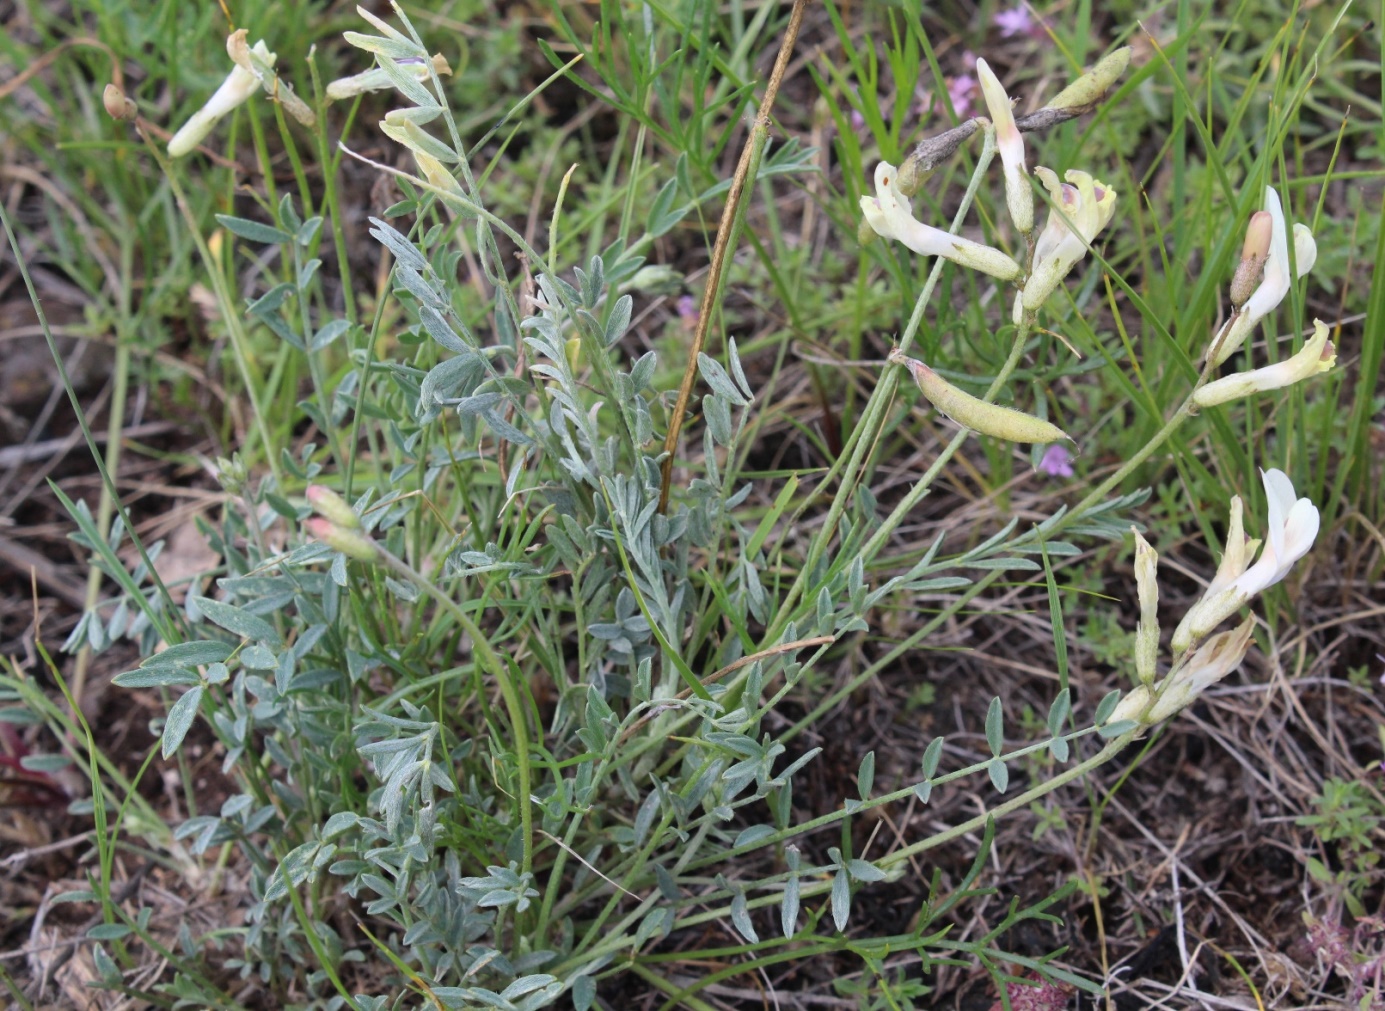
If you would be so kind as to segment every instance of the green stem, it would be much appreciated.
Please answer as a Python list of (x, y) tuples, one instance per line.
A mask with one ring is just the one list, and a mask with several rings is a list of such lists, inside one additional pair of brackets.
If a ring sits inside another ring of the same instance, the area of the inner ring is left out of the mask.
[(517, 800), (521, 818), (523, 851), (522, 872), (531, 873), (533, 860), (532, 771), (530, 765), (529, 740), (526, 716), (518, 691), (506, 666), (475, 622), (447, 595), (405, 562), (377, 545), (381, 561), (427, 593), (452, 616), (472, 641), (473, 653), (498, 684), (511, 722), (518, 767), (519, 787)]
[(987, 821), (1023, 807), (1104, 764), (1122, 750), (1144, 727), (1127, 732), (1112, 740), (1099, 752), (1082, 762), (1064, 771), (1023, 793), (967, 820), (894, 852), (878, 861), (882, 867), (895, 865), (917, 854), (944, 844), (952, 840), (984, 827)]
[[(916, 855), (983, 828), (988, 821), (1027, 805), (1107, 762), (1126, 746), (1144, 728), (1130, 731), (1111, 741), (1092, 757), (1027, 791), (972, 818), (880, 858), (878, 864), (882, 869), (894, 866)], [(678, 930), (729, 917), (731, 909), (727, 906), (707, 910), (676, 921), (674, 929)], [(800, 896), (804, 899), (829, 892), (832, 886), (831, 879), (807, 884), (805, 878), (821, 868), (799, 868)], [(779, 892), (747, 899), (747, 907), (752, 909), (775, 905), (782, 901)], [(628, 939), (614, 938), (608, 944), (614, 946), (608, 950), (619, 950), (629, 944)], [(606, 953), (607, 944), (584, 954), (589, 959)], [(758, 883), (764, 885), (789, 876), (785, 873)], [(696, 902), (703, 906), (715, 896), (701, 895)]]
[[(810, 544), (807, 557), (778, 611), (776, 619), (762, 640), (762, 648), (779, 640), (787, 623), (794, 618), (793, 607), (806, 591), (808, 579), (834, 537), (841, 518), (852, 496), (848, 493), (858, 483), (868, 457), (873, 449), (888, 406), (892, 402), (899, 378), (899, 369), (887, 369), (868, 400), (861, 420), (853, 429), (844, 449), (818, 487), (822, 493), (831, 487), (840, 469), (839, 493), (834, 496), (822, 526)], [(949, 230), (951, 234), (958, 234), (996, 150), (994, 131), (988, 128), (974, 172)], [(915, 338), (947, 260), (937, 257), (897, 346), (906, 354)], [(809, 495), (788, 523), (790, 529), (817, 496)], [(958, 444), (966, 437), (964, 431), (954, 441)]]
[[(888, 538), (914, 507), (931, 489), (932, 484), (943, 468), (971, 434), (970, 430), (964, 428), (956, 433), (932, 464), (865, 544), (860, 553), (866, 563), (870, 562), (884, 545)], [(1026, 313), (1019, 324), (1009, 355), (982, 399), (987, 402), (993, 401), (1007, 382), (1021, 359), (1034, 316)]]
[(1204, 367), (1192, 390), (1174, 413), (1144, 446), (1055, 523), (1045, 536), (1055, 535), (1098, 503), (1136, 469), (1192, 415), (1194, 407), (1194, 394), (1207, 382), (1213, 367), (1209, 364)]
[[(345, 317), (353, 324), (359, 322), (341, 213), (336, 174), (337, 161), (332, 157), (328, 135), (327, 103), (324, 98), (316, 59), (310, 51), (308, 60), (317, 106), (317, 129), (315, 133), (319, 161), (323, 174), (324, 202), (330, 221), (342, 292)], [(357, 95), (347, 119), (348, 127), (359, 107), (361, 99)]]
[(261, 393), (252, 371), (249, 341), (243, 327), (240, 310), (226, 284), (225, 275), (217, 259), (213, 256), (171, 163), (150, 136), (141, 128), (139, 132), (149, 151), (163, 172), (209, 276), (230, 338), (237, 367), (249, 398), (256, 428), (262, 442), (267, 464), (272, 475), (276, 489), (283, 488), (278, 458), (265, 421), (268, 414), (261, 399)]

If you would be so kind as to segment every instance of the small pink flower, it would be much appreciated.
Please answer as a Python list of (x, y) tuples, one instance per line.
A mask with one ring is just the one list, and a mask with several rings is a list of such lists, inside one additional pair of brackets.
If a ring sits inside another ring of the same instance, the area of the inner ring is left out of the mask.
[(686, 322), (695, 323), (699, 317), (698, 303), (692, 295), (685, 294), (676, 301), (676, 310), (679, 317)]
[(963, 51), (962, 58), (962, 63), (965, 70), (972, 71), (976, 69), (978, 58), (976, 54), (969, 49)]
[(1039, 463), (1039, 469), (1050, 476), (1055, 477), (1074, 477), (1074, 472), (1071, 462), (1072, 458), (1069, 450), (1060, 443), (1054, 443), (1048, 447)]
[(1013, 8), (997, 11), (993, 16), (992, 20), (994, 24), (1000, 31), (1002, 37), (1008, 38), (1028, 33), (1034, 25), (1033, 18), (1023, 3)]
[(964, 74), (959, 76), (947, 78), (948, 92), (956, 115), (960, 118), (968, 118), (972, 107), (972, 100), (978, 90), (978, 83), (976, 78), (969, 74)]
[(864, 116), (859, 110), (853, 108), (850, 113), (850, 123), (853, 131), (860, 131), (865, 127), (866, 123)]
[(1026, 3), (1022, 0), (1015, 7), (998, 11), (993, 15), (992, 22), (1000, 31), (1003, 38), (1022, 36), (1038, 39), (1044, 38), (1047, 33), (1043, 23), (1034, 17)]

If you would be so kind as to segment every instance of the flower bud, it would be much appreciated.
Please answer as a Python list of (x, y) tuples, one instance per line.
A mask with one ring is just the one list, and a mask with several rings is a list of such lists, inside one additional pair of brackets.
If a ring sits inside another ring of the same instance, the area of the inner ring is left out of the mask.
[(668, 265), (658, 264), (643, 266), (622, 286), (623, 290), (632, 290), (642, 294), (652, 296), (673, 294), (682, 288), (685, 280), (684, 273)]
[(1136, 557), (1134, 566), (1141, 616), (1136, 630), (1135, 659), (1137, 674), (1141, 683), (1147, 686), (1152, 685), (1156, 672), (1160, 630), (1157, 617), (1158, 589), (1156, 576), (1158, 559), (1157, 553), (1137, 530), (1135, 534)]
[(290, 85), (280, 77), (275, 67), (277, 56), (269, 51), (261, 39), (253, 48), (248, 45), (246, 32), (241, 30), (228, 38), (227, 51), (233, 62), (256, 78), (264, 88), (271, 100), (278, 102), (289, 115), (303, 125), (310, 128), (316, 124), (316, 116), (312, 109), (296, 95)]
[(961, 426), (977, 433), (1017, 443), (1052, 443), (1062, 440), (1073, 441), (1066, 433), (1047, 421), (1014, 409), (986, 402), (968, 394), (949, 383), (921, 361), (906, 357), (896, 349), (890, 353), (889, 360), (908, 369), (925, 398), (942, 413)]
[(1175, 657), (1181, 656), (1195, 640), (1200, 639), (1235, 610), (1237, 605), (1213, 620), (1217, 612), (1223, 610), (1227, 601), (1222, 599), (1228, 589), (1247, 569), (1259, 544), (1257, 540), (1248, 540), (1244, 532), (1242, 499), (1237, 495), (1231, 498), (1225, 549), (1217, 571), (1202, 598), (1189, 609), (1174, 632), (1171, 643)]
[[(378, 66), (367, 71), (333, 81), (326, 87), (325, 94), (327, 101), (335, 101), (372, 91), (388, 89), (394, 86), (390, 76)], [(400, 67), (421, 81), (429, 79), (429, 63), (420, 58), (403, 58), (394, 60)], [(446, 59), (440, 53), (431, 57), (432, 68), (439, 76), (450, 75), (452, 71)]]
[(122, 89), (113, 84), (107, 84), (103, 93), (103, 103), (106, 110), (111, 117), (118, 121), (133, 122), (137, 117), (138, 113), (135, 103), (125, 95)]
[(1119, 702), (1107, 721), (1108, 725), (1128, 721), (1146, 723), (1151, 722), (1144, 717), (1153, 699), (1153, 695), (1149, 687), (1142, 684), (1138, 686), (1121, 698)]
[(230, 458), (218, 457), (215, 466), (215, 473), (217, 481), (229, 495), (239, 495), (244, 491), (249, 479), (249, 471), (239, 453), (234, 453)]
[(428, 184), (438, 190), (445, 196), (465, 197), (464, 191), (453, 175), (448, 171), (440, 160), (421, 150), (415, 149), (412, 152)]
[(1241, 259), (1230, 286), (1230, 296), (1233, 306), (1238, 309), (1249, 299), (1261, 282), (1265, 264), (1269, 254), (1273, 223), (1271, 213), (1261, 210), (1253, 213), (1249, 221)]
[[(1292, 280), (1290, 269), (1289, 237), (1292, 232), (1296, 275), (1301, 278), (1312, 268), (1316, 259), (1316, 245), (1310, 230), (1300, 223), (1289, 229), (1278, 193), (1273, 186), (1265, 188), (1263, 210), (1270, 215), (1270, 239), (1261, 279), (1244, 303), (1228, 320), (1216, 336), (1208, 350), (1207, 359), (1214, 367), (1220, 365), (1239, 349), (1260, 321), (1277, 307), (1288, 293)], [(1254, 246), (1248, 234), (1246, 246), (1253, 251), (1258, 250), (1258, 238)], [(1238, 297), (1243, 293), (1237, 290), (1232, 297)]]
[(360, 521), (353, 508), (342, 497), (332, 490), (322, 485), (310, 485), (306, 490), (305, 495), (309, 503), (316, 513), (343, 528), (351, 530), (361, 529)]
[(976, 70), (994, 129), (997, 147), (1002, 159), (1006, 188), (1007, 207), (1018, 231), (1027, 236), (1033, 230), (1034, 220), (1033, 196), (1024, 162), (1025, 156), (1023, 139), (1016, 125), (1010, 99), (1001, 83), (984, 59), (978, 59)]
[(304, 524), (309, 535), (348, 557), (367, 563), (375, 563), (379, 557), (379, 550), (371, 539), (356, 531), (345, 529), (326, 518), (321, 516), (308, 519)]

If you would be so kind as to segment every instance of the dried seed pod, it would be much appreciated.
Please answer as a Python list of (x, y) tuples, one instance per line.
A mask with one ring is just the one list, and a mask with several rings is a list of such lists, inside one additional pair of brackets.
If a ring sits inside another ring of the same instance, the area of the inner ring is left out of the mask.
[(958, 126), (934, 137), (923, 139), (899, 167), (897, 186), (906, 197), (914, 195), (938, 165), (950, 157), (968, 139), (980, 129), (981, 123), (975, 119), (969, 119)]

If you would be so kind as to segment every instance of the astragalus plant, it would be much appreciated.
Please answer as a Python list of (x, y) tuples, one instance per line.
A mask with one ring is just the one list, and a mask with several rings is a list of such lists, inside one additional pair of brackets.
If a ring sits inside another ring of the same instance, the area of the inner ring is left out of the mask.
[[(1110, 496), (1199, 407), (1302, 380), (1331, 364), (1324, 328), (1287, 363), (1213, 381), (1214, 372), (1313, 260), (1307, 230), (1290, 232), (1263, 158), (1247, 190), (1269, 217), (1252, 217), (1232, 313), (1185, 398), (1147, 445), (1073, 506), (1023, 530), (1014, 521), (962, 552), (937, 538), (903, 571), (888, 569), (886, 551), (906, 518), (971, 434), (1037, 446), (1071, 438), (1055, 419), (999, 403), (1044, 314), (1134, 199), (1101, 181), (1108, 165), (1032, 166), (1024, 138), (1094, 110), (1128, 65), (1129, 50), (1116, 51), (1038, 112), (1016, 119), (999, 79), (978, 61), (988, 113), (926, 142), (898, 168), (882, 162), (861, 205), (864, 233), (937, 260), (859, 421), (814, 496), (786, 481), (766, 512), (745, 507), (754, 487), (739, 476), (759, 395), (730, 340), (723, 360), (700, 354), (700, 420), (666, 506), (661, 503), (662, 438), (677, 407), (668, 362), (629, 352), (641, 270), (656, 238), (722, 192), (669, 179), (653, 201), (642, 233), (568, 269), (554, 262), (569, 212), (554, 208), (547, 250), (492, 211), (437, 75), (446, 70), (400, 13), (403, 30), (363, 12), (372, 32), (345, 36), (376, 64), (324, 93), (331, 98), (391, 86), (402, 103), (379, 126), (415, 160), (416, 174), (387, 166), (406, 198), (370, 228), (392, 263), (392, 285), (366, 327), (324, 316), (315, 255), (323, 221), (284, 197), (270, 222), (223, 217), (222, 250), (235, 238), (292, 269), (242, 306), (221, 285), (222, 312), (275, 333), (305, 359), (314, 389), (302, 405), (322, 444), (271, 457), (268, 474), (221, 462), (228, 506), (212, 540), (226, 562), (213, 587), (172, 614), (140, 573), (126, 580), (151, 655), (117, 682), (171, 693), (161, 748), (174, 755), (199, 718), (214, 732), (239, 792), (174, 831), (195, 860), (242, 859), (254, 901), (231, 966), (301, 1006), (455, 1008), (624, 1007), (634, 987), (662, 991), (671, 1005), (704, 1008), (703, 988), (780, 963), (848, 953), (884, 981), (900, 956), (917, 965), (977, 961), (1003, 986), (1028, 973), (1100, 994), (1102, 981), (1000, 948), (997, 938), (1024, 917), (1042, 917), (1063, 894), (1009, 912), (975, 941), (950, 938), (950, 926), (983, 870), (996, 820), (1083, 776), (1240, 665), (1253, 623), (1217, 631), (1312, 547), (1318, 512), (1271, 468), (1259, 562), (1235, 499), (1222, 570), (1172, 638), (1171, 667), (1162, 663), (1154, 551), (1137, 536), (1139, 620), (1129, 693), (1078, 706), (1063, 682), (1035, 739), (1015, 744), (999, 697), (984, 717), (985, 759), (953, 768), (938, 737), (921, 752), (911, 780), (877, 791), (873, 753), (859, 765), (855, 793), (810, 819), (794, 799), (818, 750), (793, 743), (823, 714), (935, 631), (1005, 573), (1037, 571), (1080, 550), (1069, 538), (1122, 538), (1141, 495)], [(947, 261), (981, 273), (1004, 299), (992, 325), (1013, 330), (1010, 354), (982, 397), (970, 394), (910, 353)], [(865, 482), (904, 375), (960, 429), (884, 518)], [(799, 717), (783, 704), (844, 637), (872, 628), (881, 603), (909, 604), (927, 594), (938, 614)], [(970, 875), (932, 891), (905, 934), (874, 937), (852, 917), (929, 850), (976, 833), (983, 843)], [(986, 803), (976, 816), (865, 857), (852, 851), (853, 821), (970, 777)], [(234, 100), (285, 100), (267, 44), (248, 49), (240, 32), (228, 96), (177, 134), (169, 154), (186, 155)], [(980, 135), (975, 171), (951, 226), (920, 221), (910, 204), (936, 167)], [(960, 237), (998, 151), (1014, 250)], [(201, 966), (202, 939), (189, 936), (170, 957), (177, 979), (167, 990), (185, 1005), (238, 1006)], [(109, 932), (95, 962), (114, 988), (135, 935), (155, 944), (141, 919), (108, 902)], [(669, 975), (671, 939), (687, 954), (710, 924), (729, 924), (700, 979)], [(780, 175), (807, 171), (802, 153), (785, 146), (759, 166)], [(1044, 753), (1046, 775), (1012, 785), (1012, 768)], [(112, 633), (93, 616), (84, 627), (91, 642)]]

